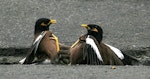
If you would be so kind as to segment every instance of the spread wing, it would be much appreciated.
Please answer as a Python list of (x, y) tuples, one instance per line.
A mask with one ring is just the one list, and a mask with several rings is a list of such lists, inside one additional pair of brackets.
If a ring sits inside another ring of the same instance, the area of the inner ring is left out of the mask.
[(83, 56), (85, 61), (86, 59), (87, 63), (87, 64), (94, 65), (101, 65), (102, 64), (102, 60), (98, 60), (100, 59), (98, 58), (96, 53), (91, 45), (87, 44), (86, 44), (84, 48), (84, 53)]
[(122, 52), (118, 49), (110, 45), (105, 43), (106, 46), (107, 44), (108, 48), (109, 46), (111, 50), (114, 51), (115, 54), (120, 58), (124, 65), (131, 65), (139, 63), (139, 61), (135, 58), (129, 55)]
[(31, 64), (34, 59), (35, 56), (34, 51), (37, 44), (36, 42), (35, 44), (31, 46), (31, 47), (28, 51), (28, 55), (26, 57), (19, 61), (20, 64)]
[(26, 57), (19, 61), (20, 64), (31, 64), (35, 57), (36, 52), (38, 48), (39, 44), (44, 36), (45, 36), (46, 32), (47, 31), (43, 31), (35, 40), (33, 43), (33, 44), (28, 51), (28, 55)]
[(124, 53), (123, 52), (124, 58), (122, 61), (125, 65), (134, 65), (132, 64), (136, 65), (134, 64), (138, 65), (140, 63), (139, 60), (134, 57)]
[(123, 54), (119, 49), (108, 44), (104, 43), (106, 45), (119, 57), (122, 61), (124, 59), (124, 55)]
[(86, 39), (86, 44), (84, 48), (84, 58), (88, 59), (87, 60), (87, 64), (95, 65), (99, 65), (103, 63), (103, 59), (102, 58), (99, 50), (97, 45), (100, 45), (95, 43), (98, 43), (95, 39), (94, 40), (92, 36), (91, 38), (88, 34), (88, 37)]

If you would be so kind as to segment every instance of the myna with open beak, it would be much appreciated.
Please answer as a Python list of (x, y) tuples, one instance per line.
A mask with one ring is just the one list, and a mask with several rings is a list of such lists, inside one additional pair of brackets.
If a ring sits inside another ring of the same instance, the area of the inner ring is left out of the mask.
[[(23, 59), (19, 61), (19, 63), (24, 64), (32, 64), (34, 62), (41, 62), (39, 63), (46, 61), (50, 63), (55, 63), (55, 59), (57, 58), (59, 50), (60, 50), (58, 38), (49, 30), (49, 27), (51, 24), (55, 24), (56, 22), (56, 20), (52, 20), (45, 18), (41, 18), (37, 20), (35, 24), (34, 36), (34, 40), (31, 47), (28, 52), (28, 55)], [(34, 60), (37, 59), (36, 61)]]
[[(70, 51), (70, 64), (82, 64), (99, 65), (125, 65), (125, 63), (123, 61), (125, 58), (123, 53), (118, 49), (112, 46), (102, 42), (103, 36), (103, 31), (101, 27), (97, 25), (93, 24), (82, 24), (81, 26), (86, 29), (87, 29), (87, 34), (84, 35), (80, 37), (79, 38), (71, 47), (69, 53)], [(126, 64), (128, 64), (127, 62)]]

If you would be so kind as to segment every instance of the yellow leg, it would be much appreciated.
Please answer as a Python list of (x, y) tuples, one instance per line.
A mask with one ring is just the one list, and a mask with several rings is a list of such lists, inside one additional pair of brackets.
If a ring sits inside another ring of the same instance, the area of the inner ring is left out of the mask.
[(79, 38), (74, 44), (72, 44), (71, 48), (72, 48), (79, 42)]
[(58, 37), (56, 37), (53, 33), (52, 36), (53, 36), (55, 41), (56, 41), (56, 47), (58, 53), (60, 50), (59, 44)]

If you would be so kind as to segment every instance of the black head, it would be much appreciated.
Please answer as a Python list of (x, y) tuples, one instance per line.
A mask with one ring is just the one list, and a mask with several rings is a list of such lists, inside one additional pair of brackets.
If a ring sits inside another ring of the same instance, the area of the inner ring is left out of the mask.
[(36, 21), (34, 34), (44, 31), (49, 30), (49, 26), (52, 24), (56, 23), (56, 20), (52, 20), (45, 18), (41, 18)]
[(86, 24), (82, 24), (81, 26), (87, 29), (87, 35), (91, 35), (95, 37), (98, 41), (100, 43), (102, 41), (103, 35), (103, 31), (101, 27), (97, 25), (93, 24), (87, 24), (89, 25)]

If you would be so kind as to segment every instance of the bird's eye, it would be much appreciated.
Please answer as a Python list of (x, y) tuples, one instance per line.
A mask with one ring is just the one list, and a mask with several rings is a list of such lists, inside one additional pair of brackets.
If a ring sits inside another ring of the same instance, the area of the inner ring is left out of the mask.
[(47, 26), (47, 23), (46, 25), (43, 21), (41, 24), (41, 26)]

